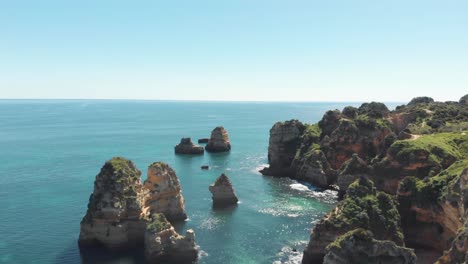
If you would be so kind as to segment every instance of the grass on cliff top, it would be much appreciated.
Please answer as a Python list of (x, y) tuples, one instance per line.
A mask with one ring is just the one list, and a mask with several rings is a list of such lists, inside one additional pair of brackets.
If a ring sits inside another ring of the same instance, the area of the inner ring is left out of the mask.
[(422, 205), (437, 202), (441, 202), (450, 197), (455, 197), (455, 201), (460, 196), (459, 189), (457, 186), (460, 176), (464, 169), (468, 168), (468, 158), (457, 161), (448, 168), (444, 170), (434, 177), (428, 177), (422, 180), (415, 177), (407, 177), (402, 180), (400, 184), (400, 192), (410, 192), (412, 199)]
[(343, 235), (339, 236), (336, 240), (328, 245), (326, 249), (327, 251), (334, 250), (338, 250), (342, 248), (342, 243), (346, 240), (352, 237), (353, 238), (358, 241), (360, 241), (371, 242), (373, 239), (373, 235), (371, 231), (362, 228), (358, 228), (348, 232)]
[(401, 140), (397, 141), (389, 148), (388, 153), (394, 157), (395, 159), (403, 164), (409, 164), (418, 161), (420, 154), (428, 154), (428, 162), (439, 165), (445, 168), (448, 166), (447, 162), (465, 157), (468, 155), (468, 135), (461, 133), (438, 133), (436, 134), (425, 135), (413, 140)]
[(136, 167), (133, 162), (123, 157), (114, 157), (107, 161), (101, 170), (101, 173), (105, 173), (105, 175), (114, 175), (116, 179), (116, 182), (120, 183), (125, 182), (128, 180), (132, 181), (132, 182), (140, 179), (141, 173)]
[(372, 231), (378, 239), (390, 239), (398, 244), (403, 244), (403, 235), (400, 226), (400, 216), (397, 207), (397, 202), (393, 197), (383, 192), (376, 191), (373, 182), (365, 178), (361, 178), (352, 183), (349, 187), (344, 200), (338, 205), (339, 213), (330, 217), (328, 224), (330, 224), (335, 228), (363, 228)]
[(314, 154), (318, 154), (320, 151), (320, 143), (319, 145), (320, 140), (321, 130), (317, 123), (315, 124), (305, 124), (305, 128), (301, 141), (302, 141), (301, 146), (297, 149), (295, 157), (295, 159), (300, 159), (303, 157), (308, 158)]
[(147, 224), (147, 228), (146, 226), (147, 231), (149, 231), (153, 233), (157, 233), (167, 229), (171, 228), (171, 225), (163, 214), (159, 213), (155, 214), (153, 214), (151, 218)]

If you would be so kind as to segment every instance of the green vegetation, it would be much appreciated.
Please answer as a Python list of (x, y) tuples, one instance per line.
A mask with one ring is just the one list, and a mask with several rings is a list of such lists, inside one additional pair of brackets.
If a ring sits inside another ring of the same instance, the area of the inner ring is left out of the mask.
[(397, 207), (397, 203), (393, 197), (383, 192), (376, 191), (373, 182), (365, 178), (361, 178), (350, 185), (345, 198), (338, 206), (338, 212), (331, 217), (326, 224), (338, 229), (363, 228), (372, 231), (375, 235), (377, 239), (386, 239), (391, 240), (399, 244), (403, 244), (403, 235), (400, 226), (400, 216)]
[(154, 233), (157, 233), (163, 231), (163, 230), (171, 228), (171, 225), (163, 214), (159, 213), (157, 213), (152, 215), (151, 219), (148, 220), (147, 227), (146, 226), (147, 231)]
[(388, 152), (392, 157), (402, 164), (407, 165), (418, 163), (427, 163), (431, 170), (428, 175), (433, 176), (450, 165), (457, 160), (468, 155), (468, 136), (461, 133), (436, 133), (438, 134), (425, 135), (413, 140), (400, 140), (391, 145)]
[(115, 177), (117, 183), (122, 183), (136, 181), (140, 179), (141, 173), (135, 166), (132, 161), (122, 157), (113, 157), (111, 160), (107, 161), (101, 170), (101, 173), (104, 173), (104, 175)]
[(339, 237), (333, 242), (328, 245), (326, 250), (328, 251), (333, 250), (338, 250), (342, 248), (342, 243), (346, 240), (350, 238), (354, 238), (352, 239), (358, 241), (370, 242), (373, 240), (373, 236), (372, 232), (362, 228), (358, 228), (353, 230), (352, 230)]
[(320, 143), (319, 145), (320, 140), (321, 130), (318, 124), (305, 124), (305, 129), (301, 140), (302, 144), (301, 145), (297, 150), (295, 155), (295, 159), (308, 158), (315, 154), (316, 155), (320, 154)]
[(458, 181), (463, 170), (468, 167), (468, 159), (464, 159), (454, 163), (448, 168), (444, 170), (436, 176), (421, 180), (415, 177), (407, 177), (402, 180), (400, 184), (400, 193), (410, 192), (411, 194), (412, 200), (422, 205), (428, 204), (432, 204), (435, 202), (441, 202), (450, 197), (459, 197)]

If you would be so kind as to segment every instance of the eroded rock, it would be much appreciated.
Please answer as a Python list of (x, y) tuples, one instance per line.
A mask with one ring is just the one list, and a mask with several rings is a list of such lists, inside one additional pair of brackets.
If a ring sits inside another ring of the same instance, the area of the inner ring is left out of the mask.
[(209, 186), (209, 189), (212, 194), (213, 206), (216, 207), (221, 207), (233, 205), (237, 204), (238, 199), (235, 193), (231, 182), (228, 177), (223, 173), (214, 183)]
[(210, 152), (226, 152), (231, 150), (231, 146), (229, 138), (227, 131), (224, 127), (217, 127), (212, 131), (211, 136), (206, 146), (205, 147), (206, 150)]
[(193, 155), (199, 154), (203, 154), (204, 152), (204, 148), (201, 146), (194, 144), (191, 140), (191, 138), (182, 138), (179, 144), (175, 146), (175, 153), (178, 154), (195, 154)]

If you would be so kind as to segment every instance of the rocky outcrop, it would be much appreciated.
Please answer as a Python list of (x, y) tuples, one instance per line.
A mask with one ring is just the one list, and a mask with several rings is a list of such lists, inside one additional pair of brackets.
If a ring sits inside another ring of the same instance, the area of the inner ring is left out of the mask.
[(148, 193), (145, 203), (145, 209), (149, 210), (150, 213), (163, 213), (169, 221), (177, 221), (184, 220), (188, 217), (185, 212), (184, 199), (182, 195), (180, 183), (173, 169), (167, 164), (160, 162), (155, 162), (149, 166), (147, 176), (147, 178), (144, 183), (144, 188)]
[(179, 235), (174, 229), (172, 225), (168, 222), (163, 214), (153, 214), (148, 221), (144, 237), (145, 245), (145, 257), (147, 262), (156, 263), (191, 263), (197, 259), (198, 251), (195, 242), (195, 235), (192, 229), (186, 230), (186, 235), (184, 236)]
[(434, 99), (430, 97), (426, 97), (424, 96), (422, 97), (416, 97), (411, 100), (408, 104), (410, 106), (418, 104), (429, 104), (434, 102)]
[(372, 232), (362, 229), (355, 229), (340, 237), (327, 247), (323, 264), (354, 264), (371, 263), (406, 264), (416, 264), (416, 256), (412, 249), (407, 248), (396, 245), (394, 242), (386, 240), (384, 241), (374, 239)]
[(339, 203), (335, 209), (314, 226), (309, 243), (305, 250), (302, 263), (321, 263), (325, 254), (325, 248), (340, 236), (348, 232), (357, 228), (362, 228), (371, 231), (377, 240), (387, 240), (392, 241), (400, 246), (404, 245), (402, 232), (399, 221), (400, 216), (397, 210), (397, 204), (395, 200), (392, 196), (376, 190), (372, 182), (365, 178), (360, 178), (348, 187), (347, 193), (344, 200)]
[(182, 138), (179, 144), (175, 146), (175, 153), (178, 154), (203, 154), (204, 152), (204, 148), (201, 146), (194, 144), (191, 140), (191, 138)]
[(106, 162), (95, 179), (94, 186), (94, 190), (90, 197), (86, 214), (81, 222), (80, 228), (79, 245), (84, 246), (102, 245), (107, 248), (115, 250), (128, 248), (142, 243), (145, 223), (141, 221), (141, 214), (144, 197), (140, 195), (141, 186), (140, 179), (141, 173), (132, 162), (124, 158), (116, 157)]
[(148, 262), (163, 260), (178, 260), (182, 256), (191, 263), (197, 258), (193, 232), (188, 232), (186, 237), (179, 236), (172, 226), (166, 219), (163, 214), (167, 215), (172, 220), (186, 219), (179, 182), (176, 175), (170, 167), (163, 163), (153, 163), (148, 169), (148, 177), (143, 186), (140, 182), (141, 173), (131, 161), (121, 157), (115, 157), (105, 163), (100, 172), (96, 177), (94, 185), (94, 190), (89, 200), (87, 213), (81, 222), (80, 228), (79, 245), (83, 250), (87, 247), (102, 246), (110, 250), (115, 250), (119, 251), (144, 246)]
[(370, 178), (371, 169), (364, 160), (360, 158), (357, 154), (354, 154), (342, 167), (339, 173), (337, 181), (337, 185), (341, 193), (345, 193), (350, 185), (358, 179), (363, 178)]
[(209, 142), (209, 138), (200, 138), (202, 139), (198, 139), (198, 143), (200, 144), (204, 143), (202, 144), (205, 144)]
[(460, 98), (459, 103), (465, 105), (467, 105), (468, 103), (468, 94)]
[(270, 135), (268, 151), (268, 155), (269, 167), (262, 170), (261, 172), (263, 175), (276, 176), (280, 176), (284, 177), (289, 176), (295, 176), (295, 171), (290, 167), (296, 155), (297, 150), (301, 144), (303, 132), (304, 134), (305, 127), (302, 123), (296, 120), (291, 120), (284, 122), (277, 122), (270, 130)]
[(231, 146), (228, 134), (225, 128), (223, 127), (217, 127), (212, 131), (211, 136), (205, 148), (208, 152), (226, 152), (231, 150)]
[(228, 177), (223, 173), (214, 183), (209, 186), (209, 190), (212, 194), (213, 206), (216, 207), (221, 207), (233, 205), (237, 204), (238, 199), (235, 193), (231, 182)]

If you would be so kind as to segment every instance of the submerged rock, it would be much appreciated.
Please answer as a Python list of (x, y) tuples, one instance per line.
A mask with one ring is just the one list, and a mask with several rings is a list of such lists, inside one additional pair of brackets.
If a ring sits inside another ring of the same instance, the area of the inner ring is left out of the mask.
[(225, 152), (230, 151), (231, 147), (228, 134), (225, 128), (223, 127), (217, 127), (212, 131), (211, 136), (205, 148), (208, 152)]
[(194, 144), (191, 140), (191, 138), (182, 138), (179, 144), (175, 146), (175, 153), (180, 154), (203, 154), (204, 152), (204, 148), (201, 146)]
[(213, 206), (218, 207), (233, 205), (237, 204), (238, 200), (238, 199), (234, 191), (232, 184), (229, 179), (225, 174), (222, 174), (215, 182), (209, 186), (209, 189), (212, 194), (213, 204)]
[(155, 162), (149, 166), (147, 176), (147, 178), (144, 183), (144, 188), (149, 192), (146, 200), (145, 205), (150, 211), (152, 213), (163, 213), (168, 220), (173, 221), (185, 220), (187, 216), (185, 212), (184, 200), (181, 189), (180, 183), (173, 169), (167, 164), (160, 162)]
[(147, 262), (154, 263), (168, 262), (171, 263), (191, 263), (197, 259), (198, 251), (195, 242), (195, 235), (192, 229), (187, 230), (185, 236), (179, 235), (165, 217), (164, 214), (154, 214), (148, 219), (144, 238), (145, 242), (145, 257)]
[(207, 165), (202, 165), (201, 168), (203, 170), (208, 170), (209, 168), (209, 166)]
[(374, 239), (372, 232), (362, 229), (355, 229), (340, 237), (326, 248), (326, 254), (323, 263), (326, 264), (352, 264), (375, 263), (402, 264), (416, 264), (416, 256), (413, 250), (405, 247), (398, 246), (392, 241), (384, 241)]

